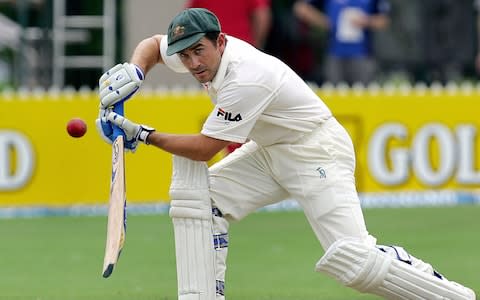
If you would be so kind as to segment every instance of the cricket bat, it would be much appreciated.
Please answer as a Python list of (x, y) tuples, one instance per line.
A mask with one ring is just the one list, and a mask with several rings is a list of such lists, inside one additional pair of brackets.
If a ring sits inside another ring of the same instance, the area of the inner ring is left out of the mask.
[[(125, 242), (127, 221), (126, 206), (126, 193), (125, 170), (124, 139), (123, 132), (118, 128), (114, 126), (114, 136), (117, 136), (112, 144), (112, 171), (110, 187), (110, 193), (108, 211), (107, 233), (102, 276), (107, 279), (112, 273), (114, 268), (117, 263)], [(114, 111), (123, 115), (123, 103), (115, 105)]]

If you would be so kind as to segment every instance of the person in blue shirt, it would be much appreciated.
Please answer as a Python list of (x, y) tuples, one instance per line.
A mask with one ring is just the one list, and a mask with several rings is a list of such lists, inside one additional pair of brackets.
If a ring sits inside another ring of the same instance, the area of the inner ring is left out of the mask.
[(384, 29), (388, 26), (390, 5), (387, 0), (299, 0), (293, 6), (294, 14), (303, 22), (311, 26), (328, 30), (329, 39), (327, 53), (324, 63), (325, 80), (334, 83), (345, 82), (351, 84), (358, 82), (366, 84), (375, 79), (377, 65), (372, 50), (372, 31)]

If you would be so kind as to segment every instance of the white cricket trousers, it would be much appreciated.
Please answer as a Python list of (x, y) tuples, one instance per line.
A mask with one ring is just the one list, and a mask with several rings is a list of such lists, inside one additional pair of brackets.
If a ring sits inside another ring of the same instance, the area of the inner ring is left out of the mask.
[(262, 147), (253, 142), (247, 143), (210, 168), (210, 188), (213, 206), (219, 208), (226, 220), (239, 220), (261, 207), (278, 202), (287, 198), (293, 198), (299, 202), (315, 234), (325, 251), (337, 240), (346, 237), (355, 237), (366, 240), (368, 235), (355, 185), (354, 171), (355, 167), (355, 156), (352, 141), (345, 129), (333, 117), (322, 123), (318, 128), (301, 138), (297, 142), (288, 144), (278, 144)]

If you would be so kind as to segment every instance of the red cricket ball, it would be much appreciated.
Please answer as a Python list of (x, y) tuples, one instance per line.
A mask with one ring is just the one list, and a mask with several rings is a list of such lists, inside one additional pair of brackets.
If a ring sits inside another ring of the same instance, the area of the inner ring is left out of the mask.
[(79, 118), (75, 118), (70, 120), (67, 124), (67, 131), (69, 135), (75, 138), (77, 138), (81, 137), (85, 134), (87, 130), (87, 126), (85, 122), (81, 119)]

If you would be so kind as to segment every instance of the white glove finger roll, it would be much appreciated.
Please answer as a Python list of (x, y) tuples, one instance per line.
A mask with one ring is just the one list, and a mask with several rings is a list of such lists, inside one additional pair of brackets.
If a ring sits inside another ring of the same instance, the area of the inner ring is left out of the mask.
[(135, 65), (130, 63), (124, 63), (124, 68), (129, 75), (129, 76), (133, 82), (134, 81), (138, 83), (141, 83), (144, 78), (143, 71), (141, 71), (141, 69)]
[(123, 125), (125, 118), (122, 116), (112, 111), (110, 112), (109, 112), (106, 118), (106, 119), (114, 124), (119, 127), (123, 129)]
[[(108, 86), (105, 88), (100, 90), (99, 95), (100, 95), (100, 99), (104, 100), (102, 99), (106, 97), (104, 96), (106, 96), (110, 93), (112, 92), (108, 87)], [(103, 106), (103, 103), (102, 104)]]
[(125, 63), (123, 64), (118, 64), (102, 75), (99, 81), (99, 93), (101, 100), (101, 107), (108, 107), (113, 105), (121, 100), (125, 100), (135, 93), (142, 84), (144, 77), (143, 71), (135, 65), (130, 63)]
[(107, 71), (100, 77), (99, 82), (99, 87), (102, 88), (102, 87), (104, 84), (104, 83), (110, 76), (124, 66), (121, 65), (123, 64), (118, 64), (116, 65)]
[(107, 95), (101, 98), (101, 106), (104, 107), (110, 107), (121, 99), (117, 93), (118, 92), (112, 92)]
[(122, 99), (125, 98), (136, 91), (139, 87), (135, 82), (130, 82), (117, 89), (118, 94)]
[(131, 121), (116, 113), (112, 111), (107, 116), (107, 120), (111, 122), (115, 125), (119, 127), (124, 130), (127, 140), (127, 141), (131, 141), (133, 139), (138, 136), (139, 131), (141, 130), (141, 126)]
[(104, 107), (109, 107), (113, 105), (119, 101), (125, 98), (130, 94), (134, 92), (138, 87), (135, 82), (130, 82), (124, 86), (105, 95), (101, 96), (101, 106)]
[(99, 118), (102, 122), (106, 122), (108, 121), (107, 118), (108, 114), (112, 111), (114, 110), (110, 109), (105, 109), (101, 108), (99, 111), (99, 113), (98, 120)]
[(128, 72), (124, 69), (122, 68), (106, 79), (100, 87), (100, 97), (104, 96), (110, 92), (114, 91), (126, 84), (132, 81), (129, 76)]

